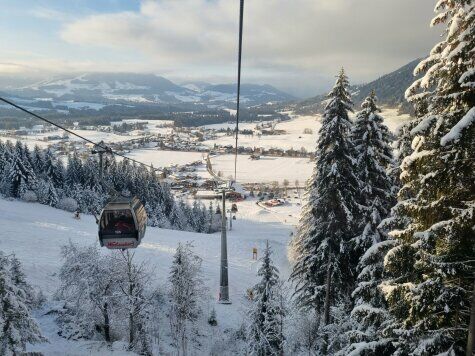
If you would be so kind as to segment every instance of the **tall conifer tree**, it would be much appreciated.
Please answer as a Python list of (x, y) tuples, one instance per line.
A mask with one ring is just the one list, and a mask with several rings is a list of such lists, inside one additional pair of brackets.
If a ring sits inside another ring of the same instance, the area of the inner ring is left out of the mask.
[(356, 217), (360, 212), (360, 207), (357, 201), (358, 179), (355, 174), (356, 170), (355, 160), (352, 155), (354, 150), (349, 134), (352, 124), (348, 116), (352, 104), (348, 90), (349, 82), (342, 69), (328, 97), (317, 144), (315, 167), (307, 188), (308, 201), (304, 208), (295, 239), (296, 260), (290, 277), (296, 286), (295, 295), (297, 303), (304, 308), (314, 308), (318, 314), (322, 314), (326, 304), (325, 323), (329, 323), (329, 305), (334, 305), (340, 301), (348, 299), (354, 284), (355, 277), (349, 245), (356, 226)]
[(358, 257), (363, 255), (372, 245), (381, 241), (380, 232), (376, 229), (382, 218), (386, 217), (395, 201), (392, 190), (393, 182), (387, 173), (388, 169), (393, 163), (392, 150), (390, 146), (391, 140), (389, 130), (383, 122), (383, 117), (379, 114), (381, 110), (376, 105), (376, 96), (373, 91), (365, 100), (362, 105), (362, 109), (357, 115), (351, 135), (355, 147), (357, 166), (357, 172), (360, 183), (360, 202), (363, 213), (361, 221), (364, 230), (353, 240), (355, 251)]
[(283, 330), (283, 326), (285, 314), (282, 291), (281, 290), (282, 286), (279, 280), (278, 270), (273, 264), (271, 258), (272, 252), (267, 241), (266, 249), (261, 260), (261, 266), (258, 272), (258, 276), (261, 277), (261, 281), (253, 287), (253, 293), (252, 304), (249, 315), (248, 337), (249, 345), (249, 354), (259, 356), (277, 356), (283, 354), (283, 345), (284, 341)]
[(394, 336), (399, 341), (397, 353), (402, 354), (433, 355), (438, 354), (462, 354), (466, 340), (470, 299), (473, 283), (473, 262), (475, 258), (475, 250), (473, 239), (475, 220), (475, 181), (474, 177), (475, 137), (475, 45), (475, 0), (439, 0), (436, 6), (437, 16), (432, 20), (433, 25), (446, 24), (445, 38), (432, 49), (428, 58), (422, 61), (415, 70), (415, 74), (424, 73), (405, 93), (408, 100), (417, 104), (423, 103), (427, 109), (417, 126), (410, 131), (414, 137), (412, 144), (413, 153), (403, 160), (401, 179), (403, 185), (400, 191), (396, 218), (408, 221), (407, 227), (395, 230), (389, 234), (399, 242), (385, 257), (385, 270), (389, 277), (382, 284), (391, 314), (395, 317)]

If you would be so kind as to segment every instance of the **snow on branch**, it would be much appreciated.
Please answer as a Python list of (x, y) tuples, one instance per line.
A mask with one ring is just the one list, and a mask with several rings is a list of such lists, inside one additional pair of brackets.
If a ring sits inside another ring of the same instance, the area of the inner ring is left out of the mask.
[(444, 146), (450, 142), (459, 140), (460, 136), (462, 135), (462, 131), (466, 129), (472, 125), (475, 120), (475, 107), (472, 107), (466, 114), (446, 135), (441, 138), (440, 145)]

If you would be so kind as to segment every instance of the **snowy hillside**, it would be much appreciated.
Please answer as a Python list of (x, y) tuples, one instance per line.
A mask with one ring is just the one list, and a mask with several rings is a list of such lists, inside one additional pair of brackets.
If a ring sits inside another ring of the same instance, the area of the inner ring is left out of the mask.
[[(200, 234), (160, 229), (149, 227), (143, 243), (136, 251), (136, 255), (139, 260), (147, 262), (154, 271), (154, 283), (158, 286), (163, 286), (167, 278), (175, 250), (179, 242), (192, 242), (196, 252), (203, 260), (203, 271), (205, 281), (210, 293), (209, 307), (215, 306), (218, 320), (223, 328), (235, 326), (242, 320), (242, 309), (246, 290), (256, 282), (257, 261), (252, 260), (252, 248), (256, 246), (260, 254), (264, 249), (265, 241), (269, 241), (275, 252), (274, 258), (277, 265), (281, 270), (283, 278), (287, 278), (289, 267), (287, 256), (287, 246), (293, 226), (297, 222), (297, 218), (288, 215), (298, 211), (294, 205), (278, 208), (274, 211), (257, 206), (253, 200), (238, 203), (239, 211), (237, 220), (233, 221), (233, 230), (228, 233), (228, 243), (230, 294), (233, 305), (219, 305), (214, 302), (219, 286), (219, 248), (220, 234)], [(58, 286), (58, 273), (61, 262), (60, 257), (61, 246), (71, 241), (85, 246), (97, 242), (97, 226), (92, 216), (82, 216), (80, 220), (73, 219), (72, 214), (67, 212), (42, 205), (0, 199), (0, 249), (7, 254), (15, 253), (23, 265), (28, 279), (33, 286), (39, 287), (49, 299)], [(49, 355), (59, 355), (69, 349), (69, 355), (89, 355), (98, 345), (91, 342), (71, 342), (56, 336), (57, 328), (50, 316), (42, 315), (39, 310), (37, 317), (43, 331), (50, 340), (51, 344), (41, 344), (29, 347), (31, 351), (42, 351)], [(119, 351), (113, 355), (121, 355), (124, 351)], [(100, 353), (108, 351), (101, 349)]]
[[(30, 85), (17, 88), (10, 88), (6, 91), (11, 94), (27, 100), (26, 104), (37, 107), (64, 109), (71, 108), (86, 108), (98, 110), (106, 105), (123, 104), (133, 105), (162, 104), (203, 104), (212, 107), (229, 105), (235, 103), (236, 97), (236, 84), (213, 85), (208, 83), (191, 84), (180, 86), (163, 77), (151, 74), (125, 73), (87, 73), (85, 74), (57, 78)], [(292, 100), (292, 96), (269, 85), (242, 84), (241, 101), (244, 105), (256, 105), (271, 102), (280, 102)]]
[[(375, 91), (380, 105), (395, 107), (402, 105), (405, 112), (412, 112), (404, 99), (404, 92), (416, 78), (413, 75), (414, 69), (421, 59), (416, 59), (397, 69), (370, 82), (351, 86), (350, 91), (352, 95), (352, 99), (357, 109), (373, 89)], [(297, 111), (301, 113), (308, 113), (317, 112), (322, 110), (321, 102), (327, 97), (324, 93), (300, 102), (297, 106)]]

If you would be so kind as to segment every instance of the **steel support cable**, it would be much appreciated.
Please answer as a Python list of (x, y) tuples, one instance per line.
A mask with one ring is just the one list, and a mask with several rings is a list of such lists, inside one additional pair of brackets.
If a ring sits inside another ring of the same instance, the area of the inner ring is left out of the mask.
[(242, 46), (243, 30), (243, 20), (244, 4), (244, 0), (240, 0), (240, 7), (239, 30), (239, 37), (238, 60), (238, 68), (237, 91), (237, 104), (236, 117), (235, 140), (235, 151), (234, 174), (234, 180), (236, 183), (237, 175), (237, 166), (238, 146), (239, 124), (240, 102), (241, 73)]

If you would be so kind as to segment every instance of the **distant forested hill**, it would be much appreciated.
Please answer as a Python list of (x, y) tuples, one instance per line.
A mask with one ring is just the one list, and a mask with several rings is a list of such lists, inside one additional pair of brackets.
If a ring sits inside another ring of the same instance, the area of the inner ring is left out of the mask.
[[(395, 107), (400, 107), (401, 111), (410, 113), (411, 109), (404, 99), (404, 93), (415, 79), (413, 71), (421, 59), (416, 59), (400, 68), (375, 80), (365, 84), (355, 85), (351, 86), (350, 89), (355, 106), (357, 109), (364, 99), (374, 89), (377, 95), (378, 99), (380, 105), (385, 105)], [(318, 112), (322, 110), (321, 102), (325, 99), (325, 95), (319, 95), (303, 101), (297, 104), (296, 110), (301, 113), (307, 113)]]

